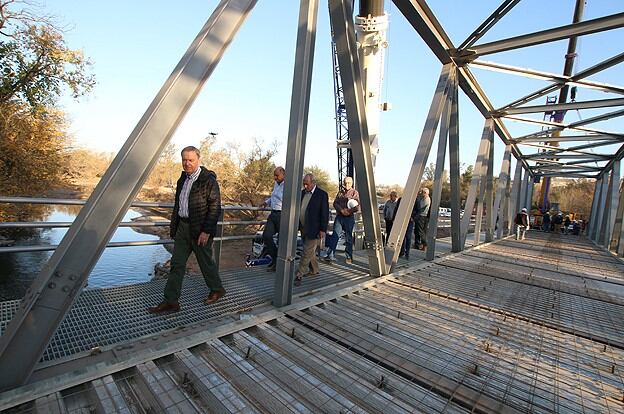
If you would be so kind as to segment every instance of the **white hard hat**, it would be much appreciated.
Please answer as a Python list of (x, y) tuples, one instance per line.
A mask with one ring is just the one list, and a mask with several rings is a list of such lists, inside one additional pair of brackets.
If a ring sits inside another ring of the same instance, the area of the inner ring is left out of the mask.
[(359, 205), (357, 201), (358, 200), (353, 199), (349, 199), (347, 203), (347, 207), (350, 209), (352, 209), (358, 206)]

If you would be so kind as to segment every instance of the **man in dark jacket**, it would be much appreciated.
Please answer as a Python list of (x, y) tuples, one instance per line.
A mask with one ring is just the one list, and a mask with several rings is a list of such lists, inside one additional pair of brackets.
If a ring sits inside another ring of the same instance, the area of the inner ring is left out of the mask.
[(329, 220), (329, 212), (328, 193), (316, 186), (315, 177), (311, 174), (306, 174), (303, 179), (304, 190), (301, 195), (301, 208), (299, 226), (303, 241), (303, 253), (297, 270), (295, 276), (295, 285), (300, 286), (303, 277), (308, 273), (308, 268), (311, 267), (311, 274), (319, 274), (319, 268), (316, 256), (316, 250), (319, 241), (325, 237)]
[(190, 146), (182, 149), (182, 163), (184, 171), (177, 183), (175, 201), (170, 224), (170, 234), (174, 241), (174, 249), (171, 261), (171, 267), (164, 293), (164, 300), (157, 306), (148, 308), (149, 313), (156, 313), (168, 311), (176, 311), (180, 309), (179, 302), (184, 274), (186, 269), (186, 263), (191, 252), (194, 252), (206, 283), (211, 292), (204, 302), (209, 305), (214, 303), (226, 294), (218, 273), (218, 268), (212, 256), (212, 246), (217, 227), (217, 223), (221, 210), (221, 203), (219, 186), (214, 172), (200, 166), (200, 153), (197, 148)]

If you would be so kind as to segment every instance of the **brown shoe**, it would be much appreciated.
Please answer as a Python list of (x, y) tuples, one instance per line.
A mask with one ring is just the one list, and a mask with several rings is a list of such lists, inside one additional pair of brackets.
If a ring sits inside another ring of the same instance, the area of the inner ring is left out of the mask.
[(214, 304), (216, 302), (226, 294), (226, 291), (223, 289), (215, 291), (212, 291), (208, 297), (205, 301), (205, 304), (208, 305)]
[(161, 302), (160, 304), (154, 307), (149, 307), (148, 310), (149, 313), (174, 312), (178, 312), (180, 309), (179, 302), (169, 303), (165, 302)]

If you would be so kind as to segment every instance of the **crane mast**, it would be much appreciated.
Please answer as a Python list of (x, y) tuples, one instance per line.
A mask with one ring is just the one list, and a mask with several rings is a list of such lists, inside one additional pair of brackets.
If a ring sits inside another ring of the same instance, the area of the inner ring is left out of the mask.
[[(387, 37), (388, 17), (384, 10), (384, 0), (360, 0), (359, 11), (354, 20), (358, 50), (358, 56), (361, 70), (366, 104), (365, 108), (374, 167), (379, 147), (378, 143), (380, 111), (390, 109), (389, 104), (380, 102), (383, 76), (384, 51), (388, 46)], [(332, 41), (334, 84), (336, 115), (336, 129), (339, 185), (341, 186), (345, 176), (354, 176), (353, 162), (350, 145), (346, 110), (335, 44)]]

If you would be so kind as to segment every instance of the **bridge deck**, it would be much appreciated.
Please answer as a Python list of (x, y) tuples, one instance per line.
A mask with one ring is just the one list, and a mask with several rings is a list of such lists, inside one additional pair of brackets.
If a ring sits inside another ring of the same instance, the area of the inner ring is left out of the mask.
[[(105, 327), (106, 321), (82, 322), (80, 329), (98, 331), (101, 350), (43, 362), (29, 385), (0, 395), (0, 409), (12, 407), (11, 412), (176, 412), (480, 412), (624, 412), (624, 263), (580, 237), (531, 232), (528, 241), (506, 239), (424, 263), (417, 259), (391, 276), (372, 280), (366, 276), (363, 257), (352, 268), (341, 265), (323, 267), (323, 274), (305, 281), (294, 304), (278, 310), (268, 306), (273, 286), (273, 275), (253, 269), (227, 274), (228, 299), (213, 309), (200, 304), (206, 293), (201, 281), (192, 278), (186, 281), (182, 313), (165, 316), (146, 315), (144, 307), (159, 300), (163, 281), (124, 289), (124, 299), (107, 306), (119, 316), (115, 327)], [(81, 298), (81, 309), (93, 318), (104, 311), (104, 300), (115, 292), (104, 291)], [(123, 344), (105, 346), (101, 340), (129, 336)]]

